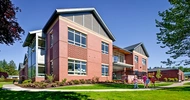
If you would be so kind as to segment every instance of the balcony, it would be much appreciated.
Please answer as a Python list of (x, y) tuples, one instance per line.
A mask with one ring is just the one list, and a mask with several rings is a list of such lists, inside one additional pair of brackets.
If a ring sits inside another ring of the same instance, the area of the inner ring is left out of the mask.
[(113, 66), (116, 67), (124, 67), (129, 68), (133, 67), (133, 65), (125, 63), (125, 60), (123, 59), (119, 59), (119, 57), (118, 56), (114, 56), (113, 59)]

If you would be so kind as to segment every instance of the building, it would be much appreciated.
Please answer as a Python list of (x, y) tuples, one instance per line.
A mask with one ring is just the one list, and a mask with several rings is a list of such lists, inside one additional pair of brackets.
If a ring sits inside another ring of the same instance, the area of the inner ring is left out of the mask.
[(162, 75), (160, 79), (158, 80), (163, 81), (165, 81), (164, 78), (176, 78), (180, 81), (184, 81), (184, 74), (180, 69), (172, 68), (168, 67), (170, 68), (163, 68), (155, 67), (157, 68), (149, 69), (148, 72), (149, 77), (150, 76), (154, 75), (156, 77), (157, 70), (160, 70), (161, 71), (161, 75)]
[(98, 13), (94, 8), (77, 8), (73, 9), (56, 9), (42, 30), (34, 31), (29, 32), (27, 37), (22, 47), (28, 47), (28, 74), (27, 78), (32, 78), (33, 80), (38, 81), (44, 80), (44, 74), (55, 74), (55, 81), (62, 81), (65, 77), (67, 80), (80, 79), (90, 79), (94, 77), (99, 77), (101, 81), (112, 80), (114, 72), (116, 79), (123, 79), (123, 76), (132, 75), (137, 75), (139, 76), (147, 72), (147, 64), (149, 56), (143, 44), (144, 43), (139, 43), (122, 49), (122, 48), (112, 45), (115, 40), (113, 35), (108, 28)]
[(186, 80), (190, 80), (190, 72), (184, 72), (184, 76)]
[(2, 77), (6, 79), (7, 77), (8, 79), (8, 74), (5, 72), (0, 72), (0, 79)]
[(23, 80), (24, 79), (28, 79), (28, 78), (33, 80), (35, 81), (39, 81), (44, 80), (45, 72), (45, 34), (41, 32), (43, 31), (41, 30), (38, 30), (34, 31), (30, 31), (27, 36), (23, 45), (23, 47), (27, 47), (27, 54), (25, 56), (23, 64), (25, 70), (25, 74), (21, 76), (24, 76)]

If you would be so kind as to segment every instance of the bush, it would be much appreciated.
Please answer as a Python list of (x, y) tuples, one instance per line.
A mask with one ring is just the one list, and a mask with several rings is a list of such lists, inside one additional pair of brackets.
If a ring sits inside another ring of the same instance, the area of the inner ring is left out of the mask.
[(51, 83), (52, 83), (55, 77), (55, 75), (51, 74), (53, 75), (47, 75), (46, 73), (47, 80)]
[(0, 78), (0, 82), (3, 82), (5, 79), (6, 78), (2, 75)]
[(79, 80), (81, 84), (85, 84), (85, 80), (83, 79), (81, 79)]
[(166, 78), (164, 78), (165, 82), (167, 82), (169, 80)]
[(66, 83), (67, 79), (65, 77), (62, 81), (62, 83)]
[(29, 80), (25, 80), (24, 79), (23, 84), (27, 84), (32, 82), (32, 80), (30, 78)]
[(98, 83), (99, 81), (99, 77), (94, 76), (92, 79), (92, 83)]
[(78, 80), (72, 80), (74, 84), (80, 84), (80, 81)]
[(85, 83), (90, 84), (92, 84), (92, 80), (91, 79), (87, 79), (86, 78)]
[(178, 78), (174, 78), (174, 79), (177, 83), (178, 79)]

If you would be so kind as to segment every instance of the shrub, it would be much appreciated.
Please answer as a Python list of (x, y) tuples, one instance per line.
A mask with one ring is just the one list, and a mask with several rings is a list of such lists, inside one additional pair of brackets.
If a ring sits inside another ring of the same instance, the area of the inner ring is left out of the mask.
[(178, 78), (174, 78), (174, 79), (177, 83), (178, 79)]
[(166, 78), (164, 78), (165, 82), (167, 82), (169, 80)]
[(65, 77), (62, 81), (62, 83), (66, 83), (67, 79)]
[(92, 80), (91, 79), (87, 79), (86, 78), (85, 83), (90, 84), (92, 84)]
[(27, 84), (32, 82), (32, 80), (30, 78), (29, 80), (25, 80), (24, 79), (23, 84)]
[(2, 75), (0, 78), (0, 82), (3, 82), (5, 79), (6, 78)]
[(74, 84), (80, 84), (79, 80), (72, 80)]
[(98, 83), (99, 81), (99, 77), (94, 76), (92, 79), (92, 83)]
[(47, 75), (46, 73), (47, 80), (51, 83), (52, 83), (55, 77), (55, 75), (51, 74), (53, 75)]
[(57, 87), (57, 84), (55, 83), (51, 83), (51, 87)]
[(85, 84), (85, 80), (83, 79), (81, 79), (79, 80), (81, 84)]

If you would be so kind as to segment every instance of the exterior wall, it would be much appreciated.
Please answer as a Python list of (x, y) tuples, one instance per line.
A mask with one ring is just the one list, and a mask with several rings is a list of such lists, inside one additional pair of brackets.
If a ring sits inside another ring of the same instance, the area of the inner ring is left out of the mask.
[[(134, 68), (133, 66), (133, 71), (143, 72), (147, 72), (148, 60), (149, 59), (145, 56), (137, 52), (133, 51), (133, 59), (132, 57), (133, 61)], [(146, 59), (146, 65), (143, 65), (142, 62), (142, 58)], [(135, 55), (138, 56), (138, 63), (136, 63), (134, 59), (135, 59)]]
[[(53, 55), (52, 53), (53, 61), (53, 73), (55, 76), (55, 80), (57, 81), (61, 81), (65, 78), (67, 78), (67, 80), (78, 79), (91, 79), (95, 76), (100, 77), (100, 81), (111, 80), (112, 78), (112, 69), (113, 71), (112, 62), (112, 41), (109, 39), (105, 37), (78, 24), (60, 16), (58, 20), (56, 20), (52, 26), (50, 28), (47, 34), (46, 41), (46, 54), (47, 52), (46, 60), (47, 68), (46, 70), (48, 74), (50, 71), (50, 60), (51, 56), (50, 39), (50, 35), (49, 35), (52, 29), (53, 39)], [(82, 33), (87, 34), (87, 46), (88, 47), (84, 48), (70, 44), (68, 44), (68, 27), (69, 27)], [(86, 69), (87, 71), (87, 75), (68, 75), (68, 59), (74, 59), (84, 61), (88, 62), (87, 63)], [(101, 42), (103, 41), (109, 44), (109, 54), (102, 54), (101, 49)], [(109, 65), (109, 76), (102, 76), (101, 71), (102, 69), (100, 65), (105, 64)]]
[[(173, 69), (169, 70), (161, 70), (162, 77), (158, 80), (163, 81), (164, 81), (164, 78), (177, 78), (179, 80), (184, 80), (184, 75), (182, 71), (180, 70), (174, 70), (176, 69), (172, 70)], [(156, 75), (157, 71), (152, 71), (147, 73), (151, 74), (149, 75), (154, 75), (156, 78)]]

